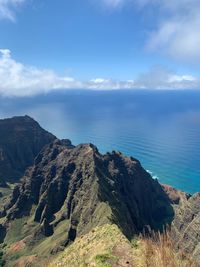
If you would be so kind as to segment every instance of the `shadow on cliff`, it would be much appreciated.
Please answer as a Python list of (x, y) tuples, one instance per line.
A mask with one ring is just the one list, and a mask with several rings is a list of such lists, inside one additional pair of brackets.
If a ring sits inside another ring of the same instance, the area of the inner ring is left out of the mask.
[(108, 202), (112, 210), (112, 222), (118, 225), (124, 234), (130, 239), (135, 235), (146, 232), (157, 231), (163, 232), (166, 228), (170, 227), (174, 217), (174, 211), (167, 194), (163, 189), (161, 185), (157, 180), (153, 179), (149, 173), (141, 166), (140, 162), (136, 159), (123, 156), (121, 153), (115, 151), (111, 153), (107, 153), (104, 157), (104, 161), (98, 161), (96, 171), (99, 177), (100, 190), (99, 195), (100, 199), (105, 202)]

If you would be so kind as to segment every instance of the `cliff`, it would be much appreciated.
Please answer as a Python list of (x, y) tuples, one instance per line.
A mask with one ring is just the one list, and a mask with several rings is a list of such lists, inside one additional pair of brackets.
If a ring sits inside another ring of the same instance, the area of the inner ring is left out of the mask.
[(173, 240), (174, 244), (178, 250), (182, 251), (187, 254), (192, 255), (192, 257), (195, 261), (200, 263), (200, 192), (193, 195), (187, 194), (173, 188), (169, 186), (162, 186), (168, 195), (174, 210), (175, 214), (171, 229), (171, 233)]
[(35, 157), (45, 145), (53, 141), (55, 137), (40, 127), (38, 123), (31, 118), (27, 116), (23, 116), (21, 117), (15, 117), (8, 119), (1, 119), (0, 122), (0, 186), (5, 186), (5, 182), (15, 182), (19, 180), (24, 173), (27, 167), (32, 165)]

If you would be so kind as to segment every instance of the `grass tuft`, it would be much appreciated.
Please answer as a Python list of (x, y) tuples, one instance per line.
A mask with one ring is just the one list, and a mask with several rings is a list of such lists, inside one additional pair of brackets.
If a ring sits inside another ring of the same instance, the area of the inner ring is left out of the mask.
[(177, 252), (174, 247), (174, 245), (171, 239), (169, 231), (163, 234), (153, 232), (148, 236), (140, 236), (138, 243), (138, 249), (133, 251), (133, 255), (135, 266), (142, 267), (197, 267), (197, 266), (189, 255), (181, 251)]

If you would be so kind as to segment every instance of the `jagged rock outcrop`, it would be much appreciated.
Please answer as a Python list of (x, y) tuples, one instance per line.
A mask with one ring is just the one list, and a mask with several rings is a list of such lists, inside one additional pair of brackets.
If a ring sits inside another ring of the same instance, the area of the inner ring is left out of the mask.
[(28, 116), (24, 116), (20, 117), (15, 117), (8, 119), (1, 119), (0, 122), (0, 186), (6, 187), (6, 182), (14, 182), (18, 181), (23, 174), (27, 167), (33, 164), (34, 159), (43, 147), (53, 141), (55, 137), (40, 127), (38, 123)]
[(175, 216), (171, 228), (172, 232), (172, 236), (174, 243), (178, 249), (192, 256), (193, 259), (200, 265), (200, 192), (193, 195), (187, 194), (173, 188), (169, 186), (163, 186), (164, 190), (166, 191), (173, 206), (175, 212)]
[(85, 144), (74, 147), (69, 140), (55, 140), (54, 142), (41, 151), (35, 160), (33, 167), (27, 170), (21, 185), (14, 190), (12, 198), (6, 209), (7, 220), (10, 221), (25, 216), (29, 216), (35, 206), (33, 215), (34, 221), (40, 225), (40, 230), (37, 234), (41, 233), (47, 236), (52, 235), (61, 222), (65, 220), (69, 222), (67, 229), (64, 230), (65, 241), (62, 245), (67, 245), (69, 242), (74, 241), (76, 237), (86, 233), (96, 226), (108, 223), (113, 223), (117, 224), (126, 236), (131, 237), (136, 234), (150, 228), (155, 229), (162, 228), (166, 223), (170, 223), (173, 218), (173, 211), (166, 194), (158, 182), (151, 178), (150, 174), (145, 171), (138, 160), (124, 156), (118, 152), (114, 152), (101, 155), (93, 144)]

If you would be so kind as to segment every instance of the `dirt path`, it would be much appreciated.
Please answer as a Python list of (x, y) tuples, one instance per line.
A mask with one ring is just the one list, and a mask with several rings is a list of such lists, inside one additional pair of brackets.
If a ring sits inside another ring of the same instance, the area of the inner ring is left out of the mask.
[(116, 263), (114, 263), (113, 262), (112, 267), (134, 267), (132, 254), (132, 250), (129, 244), (120, 244), (116, 246), (115, 246), (113, 250), (113, 254), (117, 259)]

